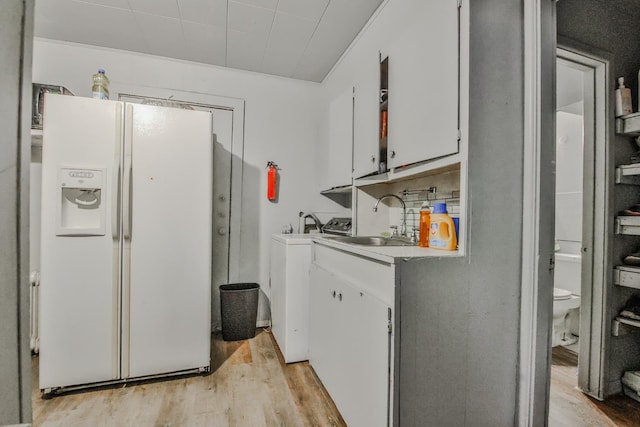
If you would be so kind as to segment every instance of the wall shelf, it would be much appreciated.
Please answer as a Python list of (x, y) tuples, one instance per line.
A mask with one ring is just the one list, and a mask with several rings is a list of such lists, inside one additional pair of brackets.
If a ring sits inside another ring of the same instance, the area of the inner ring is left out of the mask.
[(624, 266), (617, 266), (614, 270), (614, 274), (613, 281), (615, 285), (633, 288), (640, 289), (640, 267)]
[(615, 223), (615, 233), (625, 235), (640, 235), (640, 216), (617, 216)]
[(41, 129), (33, 129), (33, 127), (30, 131), (31, 137), (31, 145), (34, 146), (42, 146), (43, 130)]
[(630, 319), (620, 316), (618, 316), (612, 323), (612, 335), (617, 337), (625, 335), (629, 333), (636, 332), (640, 331), (640, 321)]
[(616, 184), (623, 184), (640, 185), (640, 163), (636, 163), (638, 164), (621, 165), (616, 168), (615, 180)]
[(320, 192), (320, 194), (332, 200), (342, 206), (350, 209), (352, 206), (352, 185), (347, 185), (345, 186), (333, 187), (333, 188), (326, 190)]
[(640, 112), (623, 116), (616, 119), (616, 133), (625, 136), (636, 137), (640, 136)]

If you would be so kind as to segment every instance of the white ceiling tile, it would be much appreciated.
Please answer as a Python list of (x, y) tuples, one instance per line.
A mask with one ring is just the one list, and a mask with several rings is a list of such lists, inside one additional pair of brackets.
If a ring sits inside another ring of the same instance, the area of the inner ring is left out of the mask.
[[(36, 2), (34, 31), (37, 36), (80, 43), (142, 52), (146, 51), (147, 47), (131, 11), (127, 10), (101, 6), (89, 3), (70, 0), (58, 0), (54, 1), (40, 1)], [(94, 18), (100, 16), (99, 21)]]
[(317, 80), (319, 75), (324, 72), (320, 82), (330, 70), (363, 27), (380, 4), (382, 0), (351, 0), (339, 2), (332, 1), (327, 8), (317, 28), (310, 41), (297, 70), (294, 74), (296, 78)]
[(227, 0), (178, 0), (181, 16), (183, 21), (189, 21), (211, 26), (224, 27), (226, 26), (227, 14)]
[(295, 16), (287, 13), (277, 12), (269, 38), (266, 51), (263, 62), (264, 72), (272, 74), (287, 76), (292, 75), (315, 29), (315, 25), (313, 21)]
[(224, 27), (213, 27), (191, 22), (183, 21), (183, 30), (186, 43), (186, 47), (189, 53), (189, 59), (200, 62), (223, 66), (226, 64), (226, 31)]
[(274, 11), (253, 6), (246, 5), (235, 2), (229, 2), (228, 21), (228, 29), (244, 33), (259, 34), (266, 39), (271, 29), (275, 13)]
[(280, 47), (284, 49), (296, 48), (300, 46), (305, 48), (315, 30), (315, 23), (311, 20), (295, 16), (287, 13), (277, 12), (275, 16), (269, 37), (269, 45), (276, 48)]
[(132, 9), (135, 11), (172, 18), (180, 19), (180, 15), (177, 0), (128, 0)]
[(184, 59), (185, 43), (180, 20), (138, 12), (134, 12), (135, 18), (140, 28), (149, 48), (149, 53), (176, 58)]
[(335, 55), (332, 53), (326, 53), (322, 54), (305, 52), (298, 64), (296, 69), (291, 76), (293, 78), (312, 81), (320, 83), (331, 69), (335, 63)]
[(321, 18), (330, 0), (279, 0), (277, 11), (289, 13), (301, 17), (317, 21)]
[[(81, 2), (89, 3), (99, 5), (124, 9), (131, 9), (127, 0), (78, 0)], [(42, 2), (39, 0), (37, 3)]]
[(63, 0), (36, 0), (35, 5), (35, 36), (190, 60), (316, 81), (322, 80), (382, 0)]
[(267, 38), (260, 35), (229, 30), (227, 38), (227, 66), (229, 67), (249, 70), (254, 71), (259, 71), (266, 46)]
[(268, 9), (275, 10), (278, 4), (278, 0), (231, 0), (230, 3), (239, 3)]
[(261, 68), (261, 72), (286, 77), (291, 77), (296, 70), (300, 59), (300, 55), (292, 55), (286, 52), (280, 51), (276, 52), (267, 52), (263, 61)]

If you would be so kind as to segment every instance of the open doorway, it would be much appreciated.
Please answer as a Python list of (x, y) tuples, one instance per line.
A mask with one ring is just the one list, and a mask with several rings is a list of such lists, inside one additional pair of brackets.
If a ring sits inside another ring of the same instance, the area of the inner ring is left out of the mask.
[(606, 84), (607, 62), (567, 49), (559, 49), (557, 53), (556, 71), (555, 220), (553, 325), (551, 342), (552, 350), (550, 386), (549, 425), (587, 425), (598, 422), (599, 412), (581, 395), (580, 391), (598, 399), (603, 398), (603, 360), (606, 296), (605, 292), (607, 256), (607, 221), (609, 209), (607, 202), (607, 163), (610, 156), (607, 152), (606, 135), (607, 97)]

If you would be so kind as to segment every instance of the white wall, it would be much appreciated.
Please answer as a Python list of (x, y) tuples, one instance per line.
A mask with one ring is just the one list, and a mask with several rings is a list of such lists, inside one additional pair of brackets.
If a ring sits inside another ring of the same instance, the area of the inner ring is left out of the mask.
[[(64, 85), (77, 96), (91, 96), (91, 76), (100, 67), (104, 68), (111, 81), (111, 98), (116, 99), (118, 85), (140, 86), (193, 92), (245, 99), (243, 197), (241, 218), (231, 218), (232, 221), (241, 221), (241, 264), (240, 281), (258, 282), (268, 295), (269, 246), (271, 233), (280, 233), (284, 224), (298, 225), (298, 211), (335, 211), (341, 208), (315, 190), (320, 165), (317, 160), (319, 115), (322, 110), (320, 99), (321, 86), (317, 84), (183, 61), (108, 49), (36, 39), (34, 46), (33, 82)], [(269, 160), (275, 161), (281, 168), (279, 202), (273, 203), (266, 200), (266, 165)]]
[(561, 246), (563, 252), (579, 254), (581, 249), (582, 230), (583, 160), (583, 119), (582, 115), (563, 112), (558, 112), (556, 116), (557, 120), (556, 153), (556, 232), (555, 237)]

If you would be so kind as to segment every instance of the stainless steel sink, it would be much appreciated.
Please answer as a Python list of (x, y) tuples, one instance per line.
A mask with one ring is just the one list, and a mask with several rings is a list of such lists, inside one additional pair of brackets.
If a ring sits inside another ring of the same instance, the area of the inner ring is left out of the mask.
[(333, 240), (345, 243), (367, 246), (415, 246), (416, 244), (407, 239), (396, 237), (368, 236), (353, 236), (351, 237), (345, 236), (332, 237)]

